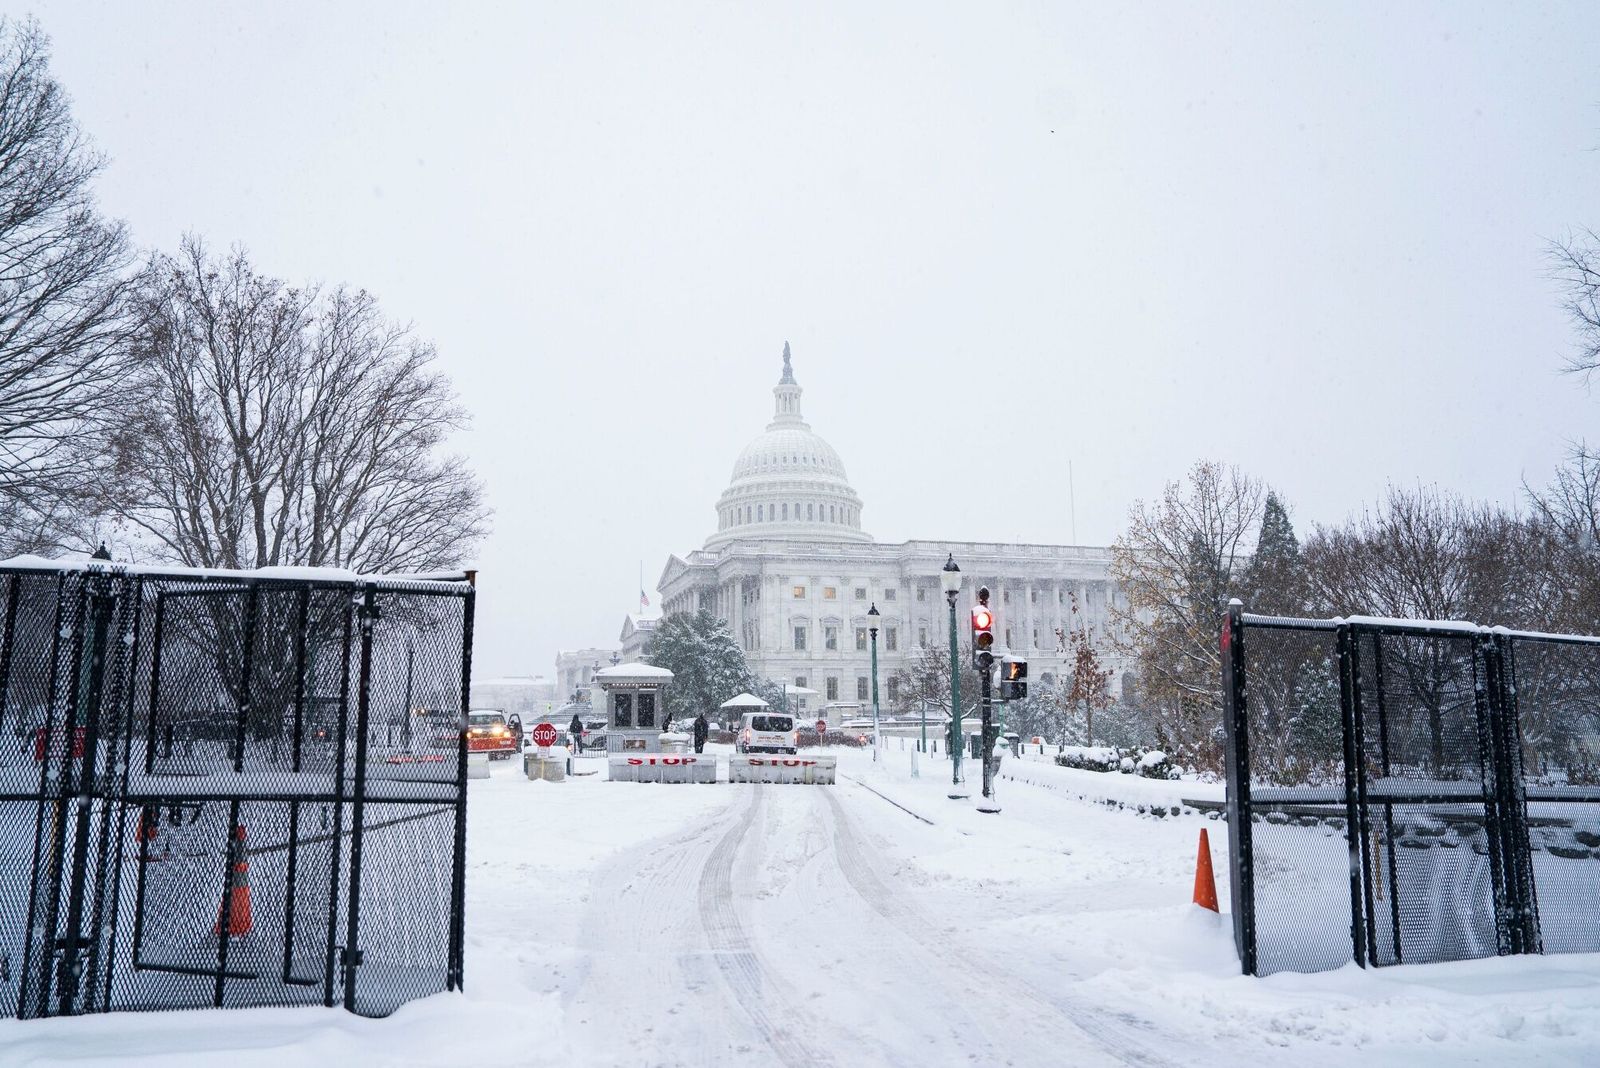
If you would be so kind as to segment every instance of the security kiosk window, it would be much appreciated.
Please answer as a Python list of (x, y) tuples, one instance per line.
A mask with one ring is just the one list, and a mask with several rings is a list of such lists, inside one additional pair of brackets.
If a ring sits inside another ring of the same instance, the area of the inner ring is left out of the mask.
[(626, 728), (633, 726), (632, 714), (633, 706), (633, 695), (628, 693), (618, 693), (613, 695), (613, 727)]
[(637, 726), (643, 728), (655, 726), (655, 704), (656, 694), (648, 692), (643, 692), (637, 695)]

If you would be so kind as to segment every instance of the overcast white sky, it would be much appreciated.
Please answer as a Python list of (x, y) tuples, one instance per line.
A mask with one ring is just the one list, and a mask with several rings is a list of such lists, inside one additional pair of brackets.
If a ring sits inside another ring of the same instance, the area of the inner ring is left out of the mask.
[(476, 425), (458, 441), (486, 482), (496, 530), (482, 551), (476, 674), (549, 673), (556, 648), (612, 643), (632, 607), (640, 559), (651, 594), (667, 554), (700, 546), (738, 450), (765, 425), (787, 338), (811, 423), (841, 452), (874, 535), (1069, 542), (1066, 460), (1076, 468), (1078, 541), (1108, 544), (1135, 497), (1152, 497), (1200, 456), (1237, 462), (1282, 490), (1300, 528), (1345, 517), (1395, 482), (1430, 482), (1505, 503), (1549, 476), (1566, 439), (1590, 434), (1600, 400), (1557, 372), (1573, 339), (1542, 261), (1544, 242), (1576, 226), (1600, 227), (1600, 21), (1594, 5), (1124, 5), (516, 4), (145, 4), (4, 4), (40, 16), (80, 122), (114, 161), (99, 184), (103, 203), (146, 246), (172, 250), (185, 230), (250, 248), (261, 268), (291, 279), (358, 283), (434, 342)]

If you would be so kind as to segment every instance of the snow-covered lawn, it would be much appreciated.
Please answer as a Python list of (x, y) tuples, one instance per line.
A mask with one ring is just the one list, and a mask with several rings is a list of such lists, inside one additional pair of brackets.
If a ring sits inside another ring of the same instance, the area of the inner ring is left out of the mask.
[[(842, 1065), (1351, 1064), (1593, 1065), (1600, 1062), (1600, 955), (1519, 958), (1253, 979), (1239, 976), (1227, 922), (1189, 905), (1198, 830), (1207, 828), (1226, 904), (1226, 824), (1192, 815), (1156, 819), (1096, 802), (1112, 794), (1137, 804), (1177, 801), (1201, 787), (1013, 761), (999, 784), (999, 816), (947, 798), (949, 764), (924, 758), (921, 778), (910, 777), (910, 754), (892, 748), (875, 768), (868, 752), (843, 750), (836, 787), (610, 784), (599, 773), (558, 784), (527, 782), (511, 763), (470, 787), (466, 994), (429, 997), (379, 1021), (318, 1009), (130, 1014), (0, 1024), (0, 1064), (169, 1066), (432, 1065)], [(978, 766), (968, 762), (968, 788), (977, 795)]]

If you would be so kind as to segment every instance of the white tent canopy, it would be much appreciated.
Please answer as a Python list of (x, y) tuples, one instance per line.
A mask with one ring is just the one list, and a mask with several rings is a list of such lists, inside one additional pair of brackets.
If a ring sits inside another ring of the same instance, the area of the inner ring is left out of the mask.
[(769, 703), (762, 699), (746, 691), (723, 703), (720, 707), (726, 709), (764, 708), (769, 707)]

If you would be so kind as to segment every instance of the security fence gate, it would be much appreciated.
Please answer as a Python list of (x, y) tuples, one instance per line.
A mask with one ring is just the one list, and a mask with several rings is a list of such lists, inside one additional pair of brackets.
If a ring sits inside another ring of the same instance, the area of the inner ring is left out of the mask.
[(278, 569), (206, 573), (21, 559), (0, 564), (0, 1014), (24, 1017), (207, 1006), (338, 1004), (363, 1015), (385, 1015), (407, 1000), (461, 985), (465, 814), (464, 698), (468, 694), (474, 596), (467, 574), (368, 579), (341, 572)]
[(1368, 618), (1313, 620), (1250, 615), (1234, 601), (1222, 632), (1234, 934), (1244, 972), (1315, 971), (1354, 961), (1362, 966), (1452, 960), (1515, 953), (1600, 951), (1600, 714), (1600, 638), (1512, 631), (1469, 624)]

